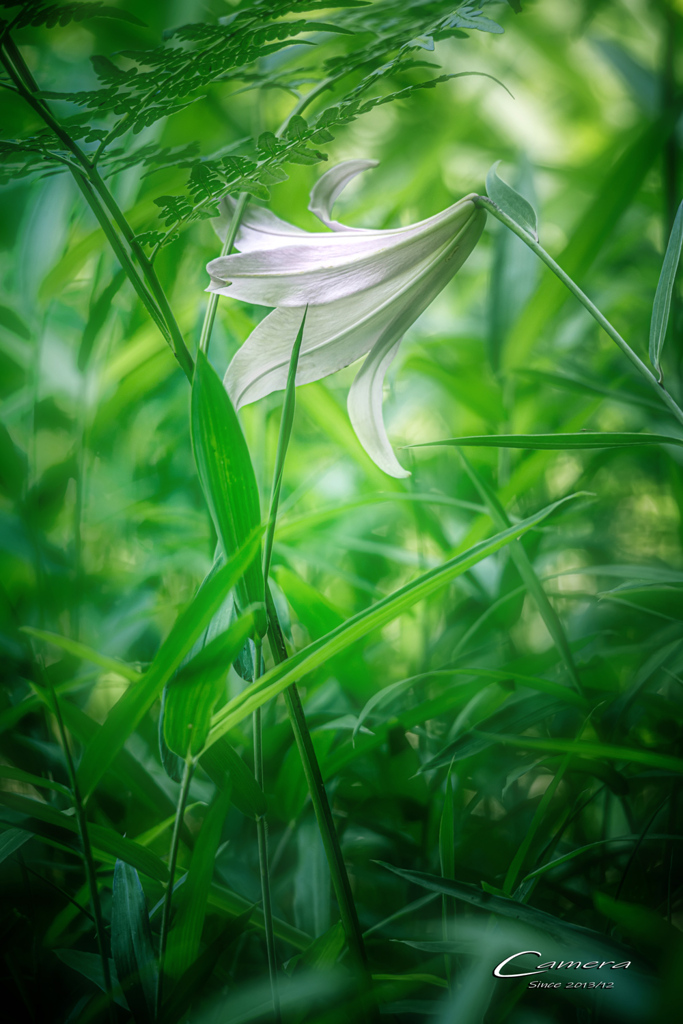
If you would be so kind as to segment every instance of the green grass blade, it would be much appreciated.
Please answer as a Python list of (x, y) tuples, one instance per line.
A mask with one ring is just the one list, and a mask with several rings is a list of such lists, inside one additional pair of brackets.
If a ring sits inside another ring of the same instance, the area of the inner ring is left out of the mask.
[(231, 789), (232, 803), (244, 814), (253, 819), (265, 814), (267, 805), (265, 795), (248, 767), (226, 739), (222, 738), (212, 745), (200, 755), (199, 763), (219, 788), (225, 788), (228, 783)]
[(605, 941), (600, 934), (590, 929), (570, 923), (548, 913), (510, 899), (486, 892), (476, 886), (447, 879), (424, 872), (399, 868), (382, 861), (377, 861), (378, 864), (404, 879), (428, 890), (456, 898), (494, 914), (513, 919), (540, 929), (558, 940), (568, 940), (575, 944), (578, 936)]
[[(261, 518), (258, 488), (248, 449), (235, 409), (220, 379), (202, 351), (198, 353), (192, 389), (191, 416), (192, 443), (200, 480), (226, 558), (230, 558), (243, 546), (259, 527)], [(242, 610), (251, 605), (262, 606), (256, 612), (256, 627), (260, 636), (265, 635), (266, 629), (264, 581), (260, 560), (255, 558), (247, 568), (236, 588)]]
[[(583, 690), (566, 634), (560, 619), (545, 591), (521, 542), (515, 540), (510, 547), (511, 556), (524, 585), (536, 604), (551, 637), (564, 662), (568, 674), (577, 692), (582, 695)], [(459, 457), (467, 473), (484, 501), (488, 505), (492, 519), (499, 529), (510, 527), (510, 521), (504, 508), (493, 491), (478, 474), (462, 452), (458, 451)]]
[[(166, 867), (163, 862), (156, 854), (105, 826), (89, 823), (88, 829), (93, 849), (108, 857), (119, 858), (155, 880), (165, 880), (168, 874)], [(78, 835), (78, 825), (75, 819), (46, 803), (18, 794), (0, 790), (0, 803), (18, 812), (70, 835)]]
[(268, 522), (264, 545), (263, 576), (267, 580), (269, 574), (273, 542), (286, 456), (293, 424), (296, 398), (296, 375), (308, 307), (306, 307), (302, 319), (292, 350), (283, 404), (276, 456)]
[(99, 653), (89, 646), (61, 635), (27, 626), (23, 626), (20, 631), (34, 638), (50, 644), (79, 659), (90, 662), (98, 666), (108, 672), (115, 673), (132, 682), (138, 682), (141, 678), (141, 673), (126, 663)]
[(149, 919), (144, 893), (135, 869), (121, 860), (117, 860), (114, 871), (111, 922), (111, 946), (118, 979), (123, 989), (129, 1006), (137, 1024), (151, 1024), (154, 1017), (154, 1003), (156, 984), (156, 965)]
[(683, 242), (683, 203), (681, 203), (676, 215), (667, 247), (654, 300), (649, 339), (649, 355), (651, 363), (662, 379), (661, 364), (661, 354), (666, 336), (669, 319), (671, 300)]
[(209, 733), (212, 714), (216, 704), (224, 692), (228, 669), (251, 634), (254, 622), (253, 613), (246, 613), (223, 633), (211, 641), (180, 669), (176, 676), (167, 684), (165, 693), (163, 731), (166, 742), (171, 751), (183, 758), (189, 755), (195, 757), (201, 753)]
[(458, 437), (408, 446), (416, 448), (441, 446), (462, 447), (486, 447), (540, 450), (570, 450), (620, 448), (653, 445), (670, 445), (683, 446), (683, 438), (666, 435), (619, 432), (610, 433), (585, 431), (577, 433), (551, 434), (478, 436)]
[(136, 728), (223, 602), (227, 594), (241, 577), (245, 569), (256, 557), (260, 545), (255, 537), (225, 565), (211, 571), (190, 604), (180, 615), (143, 678), (128, 689), (111, 710), (97, 735), (85, 750), (78, 773), (84, 795), (90, 794), (128, 738)]
[[(657, 159), (663, 145), (674, 127), (675, 119), (668, 115), (646, 126), (627, 147), (606, 178), (600, 190), (571, 233), (570, 241), (558, 257), (558, 261), (568, 275), (576, 280), (585, 275), (607, 241), (611, 239), (617, 223), (631, 204), (646, 175)], [(544, 274), (537, 289), (532, 295), (510, 334), (503, 356), (506, 367), (526, 365), (533, 346), (568, 299), (569, 293), (563, 284), (554, 275)]]
[(540, 523), (555, 510), (577, 495), (554, 503), (516, 525), (474, 546), (462, 554), (427, 572), (391, 595), (352, 617), (336, 629), (266, 673), (258, 682), (247, 687), (214, 716), (209, 743), (223, 735), (240, 722), (257, 707), (261, 706), (288, 686), (375, 629), (385, 625), (465, 572), (470, 568)]
[(187, 878), (178, 896), (178, 909), (174, 926), (169, 935), (164, 964), (164, 968), (170, 977), (178, 978), (187, 970), (197, 957), (212, 879), (216, 854), (220, 841), (224, 819), (230, 804), (230, 793), (228, 788), (218, 791), (211, 804), (203, 823), (193, 852)]
[(657, 769), (678, 774), (683, 773), (683, 759), (647, 750), (597, 742), (530, 737), (496, 734), (485, 734), (495, 742), (524, 749), (546, 751), (558, 753), (569, 753), (590, 758), (603, 758), (641, 764), (649, 768)]
[(497, 161), (488, 171), (486, 179), (486, 190), (490, 199), (538, 242), (537, 217), (536, 212), (531, 204), (513, 188), (499, 177), (496, 172), (501, 161)]

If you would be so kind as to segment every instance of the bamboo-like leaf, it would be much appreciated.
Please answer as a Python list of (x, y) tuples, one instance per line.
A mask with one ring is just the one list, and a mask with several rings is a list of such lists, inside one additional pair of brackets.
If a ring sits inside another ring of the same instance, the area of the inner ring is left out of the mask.
[(501, 161), (497, 161), (490, 169), (486, 178), (486, 187), (489, 198), (505, 213), (538, 242), (537, 219), (536, 212), (530, 203), (513, 188), (497, 176), (497, 169)]
[(506, 670), (462, 668), (436, 670), (393, 683), (372, 696), (363, 707), (354, 726), (352, 735), (354, 739), (369, 715), (375, 708), (386, 700), (422, 683), (442, 678), (472, 677), (501, 682), (512, 680), (519, 685), (550, 694), (567, 703), (587, 710), (588, 706), (585, 699), (572, 690), (554, 681), (518, 673), (512, 669)]
[[(169, 875), (166, 866), (160, 858), (151, 851), (105, 826), (89, 823), (88, 830), (93, 849), (108, 857), (113, 857), (123, 860), (151, 878), (162, 881)], [(69, 835), (78, 835), (78, 828), (75, 818), (62, 812), (48, 804), (25, 796), (0, 790), (0, 802), (15, 811), (53, 827)]]
[(257, 707), (261, 706), (296, 681), (373, 630), (385, 625), (484, 559), (540, 523), (555, 510), (571, 499), (565, 498), (547, 507), (511, 528), (475, 545), (467, 551), (422, 575), (391, 595), (352, 617), (327, 635), (272, 669), (232, 700), (214, 716), (209, 743), (223, 735), (240, 722)]
[(117, 975), (132, 1013), (137, 1024), (144, 1024), (154, 1019), (154, 1002), (156, 982), (155, 957), (147, 908), (144, 893), (135, 869), (121, 860), (117, 860), (114, 871), (111, 919), (111, 947)]
[(679, 206), (674, 222), (665, 255), (653, 305), (649, 339), (649, 355), (651, 363), (659, 375), (660, 382), (662, 378), (660, 362), (662, 351), (666, 336), (672, 295), (683, 242), (683, 201)]
[(0, 765), (0, 779), (4, 778), (10, 780), (19, 781), (37, 787), (47, 788), (59, 793), (64, 796), (72, 802), (73, 798), (70, 790), (65, 786), (52, 780), (41, 777), (11, 766), (5, 765)]
[(171, 751), (183, 758), (189, 755), (195, 757), (201, 753), (210, 729), (211, 718), (215, 705), (225, 690), (225, 681), (231, 664), (250, 635), (254, 624), (253, 613), (246, 613), (223, 633), (212, 640), (181, 668), (175, 677), (167, 686), (165, 693), (163, 726), (165, 740)]
[(264, 548), (263, 574), (266, 580), (269, 573), (275, 526), (277, 516), (284, 469), (284, 465), (294, 419), (296, 395), (296, 375), (308, 307), (306, 307), (302, 319), (292, 350), (283, 404), (274, 471), (269, 514), (269, 519)]
[(514, 900), (492, 894), (472, 885), (444, 878), (424, 872), (403, 869), (379, 860), (378, 864), (404, 879), (429, 890), (459, 899), (493, 913), (537, 927), (558, 940), (570, 939), (575, 942), (578, 935), (604, 942), (604, 937), (590, 929), (567, 922), (550, 914)]
[(87, 645), (64, 636), (32, 627), (26, 626), (21, 629), (25, 634), (52, 645), (81, 660), (87, 661), (98, 666), (108, 672), (115, 673), (132, 682), (138, 682), (142, 677), (141, 673), (126, 663), (98, 652)]
[(8, 828), (0, 834), (0, 864), (4, 861), (31, 838), (31, 833), (19, 828)]
[(591, 758), (604, 758), (642, 764), (648, 767), (678, 774), (683, 773), (683, 759), (670, 755), (660, 754), (654, 751), (589, 741), (530, 737), (502, 734), (489, 734), (484, 734), (495, 742), (524, 749), (546, 751), (558, 753), (570, 753)]
[(220, 841), (223, 824), (230, 802), (230, 791), (227, 787), (215, 795), (204, 820), (192, 856), (186, 880), (180, 892), (178, 909), (174, 927), (170, 933), (164, 966), (170, 976), (178, 978), (187, 970), (197, 957), (211, 884), (216, 854)]
[(624, 432), (607, 433), (582, 431), (578, 433), (481, 436), (458, 437), (408, 446), (417, 448), (440, 446), (463, 447), (487, 447), (541, 450), (571, 450), (617, 448), (657, 445), (670, 445), (683, 446), (683, 438), (669, 435), (647, 434)]
[[(235, 409), (223, 385), (204, 353), (199, 351), (192, 388), (191, 421), (192, 442), (200, 480), (226, 557), (230, 558), (243, 546), (259, 527), (261, 519), (258, 489), (250, 456)], [(266, 630), (264, 579), (260, 559), (252, 560), (236, 587), (241, 609), (256, 604), (255, 619), (258, 634), (264, 637)]]
[(254, 819), (265, 814), (267, 808), (265, 795), (252, 773), (242, 759), (224, 737), (210, 746), (200, 757), (200, 764), (218, 787), (223, 789), (229, 783), (233, 804), (244, 814)]
[(505, 705), (484, 721), (479, 723), (477, 728), (466, 733), (448, 745), (421, 767), (421, 771), (428, 771), (477, 754), (484, 750), (496, 741), (492, 738), (500, 732), (522, 732), (533, 725), (563, 708), (564, 702), (552, 696), (543, 696), (537, 694)]
[[(57, 949), (53, 951), (60, 961), (93, 983), (105, 993), (107, 986), (105, 980), (101, 957), (97, 954), (75, 949)], [(109, 960), (110, 975), (113, 985), (112, 996), (115, 1003), (125, 1010), (128, 1008), (116, 975), (114, 960)]]
[(222, 603), (259, 551), (260, 545), (258, 537), (254, 537), (226, 564), (212, 569), (190, 604), (180, 615), (143, 678), (128, 689), (110, 711), (101, 729), (85, 750), (79, 769), (79, 778), (84, 795), (91, 793), (117, 753), (142, 719)]

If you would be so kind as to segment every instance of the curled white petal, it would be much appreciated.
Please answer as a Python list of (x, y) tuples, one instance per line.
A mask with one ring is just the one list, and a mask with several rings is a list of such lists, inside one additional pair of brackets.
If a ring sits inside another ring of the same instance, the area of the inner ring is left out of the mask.
[[(465, 226), (441, 253), (437, 262), (427, 261), (398, 278), (384, 281), (353, 296), (309, 308), (299, 360), (296, 382), (302, 384), (317, 380), (355, 361), (370, 350), (382, 337), (386, 340), (393, 331), (393, 340), (398, 340), (448, 282), (466, 259), (481, 233), (485, 217), (484, 212), (476, 211)], [(300, 307), (280, 307), (268, 315), (257, 327), (236, 354), (226, 372), (225, 385), (236, 408), (251, 403), (272, 392), (285, 387), (292, 345), (300, 324), (302, 312)]]
[(377, 284), (419, 270), (426, 261), (438, 261), (441, 253), (474, 215), (475, 209), (471, 197), (467, 197), (433, 217), (405, 228), (391, 230), (317, 235), (313, 234), (268, 249), (219, 257), (206, 265), (212, 280), (208, 290), (242, 300), (279, 307), (323, 304), (356, 294)]
[(366, 358), (349, 391), (347, 405), (350, 420), (357, 436), (366, 452), (379, 468), (389, 475), (396, 478), (404, 478), (412, 475), (400, 465), (389, 442), (383, 420), (382, 407), (384, 378), (387, 370), (399, 349), (401, 337), (388, 346), (381, 340), (375, 345)]
[[(315, 235), (288, 223), (264, 208), (249, 204), (244, 211), (236, 239), (236, 248), (243, 252), (250, 252), (276, 248), (286, 244), (295, 244), (299, 241), (304, 241)], [(225, 241), (235, 211), (236, 201), (228, 195), (222, 199), (219, 205), (219, 216), (211, 221), (221, 241)]]
[(349, 227), (331, 219), (331, 212), (335, 202), (342, 191), (350, 181), (365, 170), (378, 166), (378, 161), (357, 159), (344, 161), (331, 168), (320, 177), (311, 190), (308, 209), (326, 225), (333, 230), (349, 232), (361, 230)]

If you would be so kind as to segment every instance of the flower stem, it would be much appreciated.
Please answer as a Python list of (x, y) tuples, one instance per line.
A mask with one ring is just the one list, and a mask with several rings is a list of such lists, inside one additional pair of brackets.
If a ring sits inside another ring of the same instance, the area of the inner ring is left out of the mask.
[[(292, 683), (284, 692), (285, 702), (292, 727), (329, 866), (333, 885), (342, 923), (351, 955), (363, 978), (367, 991), (371, 991), (372, 980), (362, 932), (354, 901), (350, 883), (324, 782), (297, 686)], [(266, 601), (269, 645), (276, 664), (280, 664), (287, 659), (286, 647), (270, 590), (266, 582)], [(374, 1019), (371, 1003), (370, 1017)]]
[(72, 753), (56, 690), (41, 660), (34, 651), (34, 660), (48, 692), (64, 752), (69, 780), (72, 792), (76, 818), (81, 844), (87, 884), (89, 891), (98, 949), (102, 965), (104, 984), (108, 1005), (108, 1014), (111, 1021), (115, 1023), (116, 1017), (112, 992), (112, 982), (109, 961), (105, 946), (105, 928), (98, 888), (96, 870), (91, 846), (84, 800), (81, 793)]
[(180, 835), (191, 782), (195, 765), (194, 761), (188, 756), (185, 762), (172, 835), (169, 857), (169, 876), (164, 900), (160, 933), (159, 956), (156, 996), (156, 1018), (160, 1015), (163, 996), (164, 962), (169, 928), (175, 875), (180, 839)]
[[(234, 212), (220, 256), (229, 255), (232, 251), (243, 215), (249, 199), (249, 193), (241, 193), (238, 198)], [(208, 354), (209, 346), (219, 299), (219, 294), (211, 291), (209, 298), (200, 336), (199, 347), (204, 354)]]
[[(66, 149), (72, 154), (78, 166), (68, 162), (68, 166), (80, 190), (93, 211), (117, 257), (139, 296), (169, 345), (188, 379), (192, 379), (193, 361), (150, 260), (136, 241), (134, 232), (94, 164), (53, 115), (49, 106), (40, 95), (40, 91), (17, 46), (6, 30), (1, 39), (0, 59), (17, 90), (24, 100), (38, 115)], [(141, 277), (126, 247), (116, 231), (117, 226), (124, 240), (137, 260), (143, 276)]]
[(597, 322), (633, 364), (641, 375), (664, 402), (679, 422), (683, 425), (683, 411), (668, 391), (614, 327), (588, 297), (568, 275), (543, 248), (540, 244), (492, 201), (488, 197), (478, 196), (474, 201), (474, 205), (495, 217), (516, 235), (544, 262), (582, 304)]
[[(256, 820), (262, 904), (273, 1009), (273, 1017), (275, 1024), (279, 1024), (281, 1019), (277, 977), (277, 962), (275, 953), (274, 934), (268, 859), (267, 822), (264, 815), (259, 815)], [(261, 708), (257, 708), (253, 713), (254, 771), (256, 781), (262, 789), (264, 775), (263, 764)], [(260, 639), (255, 646), (254, 681), (258, 679), (261, 673), (262, 653), (262, 642)]]

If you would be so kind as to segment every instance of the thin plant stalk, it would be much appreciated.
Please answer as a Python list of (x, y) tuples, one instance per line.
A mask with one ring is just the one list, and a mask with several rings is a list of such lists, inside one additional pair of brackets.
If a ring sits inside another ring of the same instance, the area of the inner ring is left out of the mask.
[[(267, 823), (264, 815), (259, 815), (256, 820), (262, 904), (273, 1010), (273, 1018), (276, 1024), (281, 1020), (277, 975), (271, 894), (268, 858)], [(254, 773), (257, 784), (263, 789), (264, 770), (263, 763), (261, 708), (257, 708), (253, 713)], [(262, 641), (258, 640), (255, 646), (254, 680), (258, 679), (261, 673), (262, 655)]]
[(102, 965), (105, 991), (107, 998), (109, 1019), (113, 1022), (116, 1018), (113, 997), (111, 971), (105, 945), (105, 927), (98, 887), (96, 870), (91, 846), (84, 800), (81, 793), (69, 740), (55, 688), (39, 657), (34, 653), (34, 659), (49, 695), (64, 753), (72, 793), (79, 836), (81, 844), (87, 884), (89, 891), (98, 949)]
[(484, 196), (477, 196), (473, 204), (495, 217), (516, 235), (541, 259), (574, 295), (627, 357), (650, 386), (660, 397), (679, 422), (683, 425), (683, 411), (668, 391), (603, 314), (573, 280), (532, 237), (490, 199)]
[[(1, 40), (0, 58), (15, 87), (24, 100), (38, 115), (74, 158), (75, 162), (65, 161), (84, 197), (93, 211), (117, 257), (139, 296), (167, 341), (186, 376), (192, 378), (193, 362), (164, 292), (151, 262), (135, 239), (135, 234), (99, 173), (95, 165), (57, 120), (44, 99), (19, 50), (9, 34), (5, 32)], [(142, 277), (116, 230), (117, 226), (138, 263)]]
[(189, 756), (185, 762), (182, 777), (171, 841), (169, 856), (169, 876), (163, 904), (159, 946), (159, 961), (155, 1004), (157, 1018), (161, 1011), (163, 996), (164, 964), (170, 920), (175, 874), (180, 841), (180, 835), (191, 782), (194, 771), (195, 763)]
[[(227, 256), (232, 252), (242, 218), (249, 199), (249, 193), (244, 192), (239, 195), (231, 222), (221, 252), (221, 256)], [(208, 354), (209, 346), (219, 299), (219, 294), (211, 291), (209, 298), (200, 336), (199, 347), (204, 354)]]
[[(371, 976), (362, 932), (327, 793), (298, 689), (295, 683), (285, 690), (284, 698), (331, 873), (331, 878), (350, 952), (364, 978), (368, 993), (371, 989)], [(305, 310), (291, 355), (280, 426), (267, 531), (264, 546), (264, 570), (269, 644), (274, 661), (280, 665), (287, 657), (286, 646), (268, 583), (271, 556), (285, 462), (294, 418), (296, 373), (306, 318)]]

